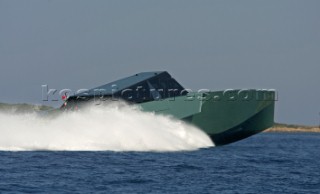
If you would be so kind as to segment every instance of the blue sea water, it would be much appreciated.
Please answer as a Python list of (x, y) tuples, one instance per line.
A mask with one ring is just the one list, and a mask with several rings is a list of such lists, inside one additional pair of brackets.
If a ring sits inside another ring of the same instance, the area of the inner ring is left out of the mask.
[(69, 152), (39, 151), (17, 152), (0, 151), (0, 193), (6, 192), (67, 193), (320, 193), (320, 134), (314, 133), (261, 133), (250, 138), (225, 146), (202, 149), (196, 151), (159, 153), (155, 152)]

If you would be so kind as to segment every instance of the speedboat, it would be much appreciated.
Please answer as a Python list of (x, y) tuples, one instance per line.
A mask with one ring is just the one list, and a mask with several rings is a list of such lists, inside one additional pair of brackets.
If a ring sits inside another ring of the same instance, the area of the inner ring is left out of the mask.
[(251, 136), (273, 126), (274, 122), (274, 111), (276, 98), (276, 94), (275, 90), (269, 89), (230, 89), (222, 91), (213, 91), (206, 89), (195, 91), (185, 88), (178, 82), (166, 71), (159, 71), (155, 72), (143, 72), (87, 90), (81, 92), (68, 97), (60, 109), (66, 110), (75, 109), (89, 102), (94, 102), (98, 103), (119, 100), (125, 101), (129, 104), (134, 104), (141, 107), (143, 111), (153, 112), (157, 114), (170, 115), (175, 118), (196, 126), (197, 127), (207, 133), (216, 145), (225, 145)]

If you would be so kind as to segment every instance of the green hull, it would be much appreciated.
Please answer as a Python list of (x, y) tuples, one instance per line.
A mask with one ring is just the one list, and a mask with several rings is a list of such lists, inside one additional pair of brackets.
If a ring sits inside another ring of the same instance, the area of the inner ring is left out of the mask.
[(186, 96), (182, 96), (144, 103), (139, 104), (144, 111), (148, 111), (155, 112), (159, 114), (171, 115), (176, 118), (183, 120), (196, 126), (201, 129), (209, 135), (216, 145), (223, 145), (243, 139), (260, 132), (270, 127), (274, 124), (274, 117), (275, 95), (275, 91), (257, 90), (247, 90), (243, 92), (243, 90), (231, 90), (229, 91), (220, 91), (201, 93), (190, 93)]

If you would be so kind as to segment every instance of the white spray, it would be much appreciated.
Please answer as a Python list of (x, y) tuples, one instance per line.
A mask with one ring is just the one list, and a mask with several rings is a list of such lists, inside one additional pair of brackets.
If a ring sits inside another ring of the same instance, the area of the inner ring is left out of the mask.
[(105, 107), (90, 107), (80, 111), (64, 113), (54, 118), (43, 117), (35, 113), (16, 114), (8, 113), (0, 113), (0, 150), (13, 151), (36, 150), (56, 150), (85, 151), (101, 151), (105, 150), (114, 151), (170, 151), (193, 150), (206, 147), (214, 146), (209, 137), (202, 131), (181, 121), (175, 120), (166, 116), (157, 115), (140, 111), (137, 107), (124, 105), (112, 104)]

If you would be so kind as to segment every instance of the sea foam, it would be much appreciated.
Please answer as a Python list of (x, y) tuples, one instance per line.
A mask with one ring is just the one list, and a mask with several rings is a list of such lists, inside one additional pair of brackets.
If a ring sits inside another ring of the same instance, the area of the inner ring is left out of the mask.
[(62, 112), (57, 116), (44, 116), (37, 113), (23, 113), (21, 114), (0, 112), (0, 150), (7, 151), (57, 150), (66, 151), (172, 151), (195, 150), (201, 148), (215, 146), (210, 139), (205, 133), (193, 126), (167, 116), (157, 115), (153, 113), (140, 111), (138, 107), (115, 103), (105, 106), (93, 106), (87, 107), (78, 111)]

